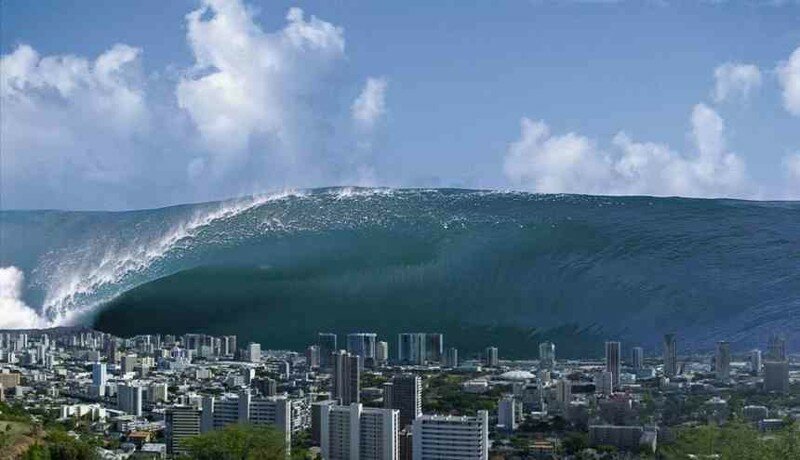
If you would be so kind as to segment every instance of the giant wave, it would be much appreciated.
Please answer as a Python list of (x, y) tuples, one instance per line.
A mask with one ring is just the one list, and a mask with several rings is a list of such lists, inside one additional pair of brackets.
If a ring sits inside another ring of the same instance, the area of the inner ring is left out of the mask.
[(149, 210), (122, 212), (7, 211), (0, 212), (0, 265), (25, 274), (24, 283), (14, 271), (14, 292), (2, 294), (3, 305), (29, 305), (33, 325), (92, 324), (115, 333), (182, 332), (195, 327), (217, 333), (236, 333), (274, 348), (309, 343), (314, 330), (326, 328), (344, 332), (368, 327), (387, 336), (401, 330), (440, 329), (451, 337), (450, 343), (468, 349), (494, 342), (521, 356), (539, 340), (552, 337), (577, 353), (603, 339), (614, 338), (656, 349), (662, 333), (678, 331), (685, 347), (703, 349), (724, 338), (743, 348), (758, 345), (772, 332), (785, 332), (795, 344), (800, 317), (800, 207), (798, 203), (639, 197), (607, 197), (454, 190), (331, 188)]

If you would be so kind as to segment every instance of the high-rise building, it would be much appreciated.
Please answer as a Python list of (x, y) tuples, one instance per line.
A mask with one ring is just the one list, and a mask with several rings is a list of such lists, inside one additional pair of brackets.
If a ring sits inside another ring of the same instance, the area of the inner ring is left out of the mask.
[(459, 366), (458, 353), (457, 348), (451, 347), (447, 349), (445, 359), (445, 366), (452, 368), (456, 368)]
[(672, 377), (676, 376), (678, 372), (677, 365), (677, 342), (675, 334), (664, 334), (664, 348), (663, 352), (664, 370), (664, 375), (668, 377)]
[(408, 429), (401, 429), (398, 434), (399, 452), (399, 456), (398, 460), (413, 460), (413, 436), (411, 427), (408, 427)]
[(308, 369), (315, 369), (320, 367), (320, 347), (316, 345), (312, 345), (307, 348), (306, 353), (306, 361)]
[(200, 410), (193, 406), (187, 406), (174, 406), (168, 409), (165, 414), (166, 426), (165, 435), (168, 455), (176, 457), (189, 453), (182, 444), (183, 440), (199, 435), (201, 432), (201, 414)]
[(293, 401), (285, 396), (253, 396), (249, 390), (242, 390), (236, 395), (227, 395), (222, 397), (206, 396), (202, 398), (202, 406), (203, 410), (201, 428), (202, 432), (218, 429), (234, 423), (247, 423), (255, 425), (266, 425), (273, 426), (286, 435), (287, 446), (291, 439), (292, 425), (292, 405)]
[(261, 361), (261, 347), (259, 343), (252, 342), (248, 344), (246, 360), (253, 363)]
[(594, 383), (596, 390), (596, 392), (605, 395), (612, 395), (614, 387), (613, 382), (613, 372), (605, 371), (595, 374), (594, 379)]
[(424, 354), (426, 363), (441, 363), (443, 359), (444, 348), (443, 347), (443, 334), (439, 333), (425, 333), (425, 352)]
[(762, 365), (762, 355), (761, 350), (755, 349), (750, 352), (749, 359), (750, 370), (753, 374), (758, 375), (761, 373)]
[(92, 364), (92, 384), (99, 387), (106, 385), (107, 381), (106, 363), (97, 362)]
[(498, 348), (496, 347), (486, 347), (484, 355), (484, 364), (488, 367), (498, 367), (499, 363)]
[(398, 336), (398, 362), (402, 364), (412, 364), (421, 365), (425, 364), (426, 354), (426, 339), (424, 333), (400, 333)]
[(337, 345), (337, 335), (333, 333), (318, 333), (317, 344), (319, 346), (320, 356), (320, 367), (324, 369), (330, 369), (332, 363), (331, 358), (333, 353), (338, 350)]
[(402, 364), (411, 364), (422, 365), (430, 363), (444, 363), (445, 357), (443, 339), (443, 334), (439, 333), (402, 333), (398, 334), (398, 349), (397, 353), (398, 361)]
[(507, 431), (513, 431), (517, 429), (516, 406), (516, 401), (512, 395), (506, 395), (498, 401), (498, 425)]
[(167, 383), (151, 383), (147, 388), (147, 396), (148, 402), (152, 403), (163, 402), (167, 401), (168, 397), (168, 387)]
[(252, 380), (252, 386), (263, 396), (275, 396), (277, 393), (277, 381), (269, 377), (263, 377), (261, 378), (256, 378)]
[(321, 406), (321, 443), (322, 457), (328, 460), (397, 460), (399, 452), (398, 439), (398, 411), (391, 409), (365, 408), (360, 403), (354, 403), (347, 406), (327, 405)]
[(716, 378), (719, 380), (728, 380), (730, 377), (730, 360), (731, 362), (730, 345), (728, 341), (719, 341), (716, 348), (715, 363), (715, 368)]
[(236, 354), (237, 346), (237, 335), (230, 335), (228, 336), (223, 336), (221, 342), (221, 354), (224, 356), (231, 357)]
[(413, 427), (413, 459), (427, 459), (432, 458), (459, 460), (488, 460), (489, 439), (488, 434), (488, 411), (478, 411), (476, 417), (440, 415), (423, 415), (414, 420)]
[(385, 364), (388, 360), (389, 357), (388, 344), (386, 341), (378, 341), (376, 347), (376, 361), (380, 364)]
[(136, 366), (138, 362), (138, 356), (134, 354), (129, 354), (122, 357), (120, 365), (121, 367), (121, 372), (124, 374), (134, 372)]
[(764, 361), (764, 390), (768, 392), (772, 392), (787, 393), (789, 390), (789, 364), (787, 360), (783, 360), (779, 361)]
[(565, 379), (561, 379), (556, 382), (556, 400), (561, 406), (564, 410), (572, 400), (572, 381)]
[(632, 363), (631, 361), (632, 366), (635, 370), (639, 370), (643, 368), (644, 360), (644, 351), (642, 347), (633, 347), (632, 350)]
[(616, 391), (619, 387), (620, 383), (621, 359), (621, 343), (617, 341), (607, 341), (605, 344), (605, 353), (606, 371), (612, 373), (612, 391)]
[(400, 427), (403, 428), (412, 423), (415, 418), (422, 414), (422, 380), (418, 375), (410, 374), (401, 374), (393, 377), (390, 383), (384, 385), (384, 408), (398, 409), (399, 413), (399, 419)]
[(347, 335), (347, 352), (353, 355), (359, 356), (366, 362), (371, 359), (374, 360), (376, 353), (376, 339), (377, 335), (374, 333), (352, 333)]
[(317, 401), (312, 403), (311, 408), (311, 444), (314, 446), (320, 446), (321, 444), (322, 406), (335, 406), (337, 401), (331, 400), (324, 400), (322, 401)]
[(539, 344), (539, 355), (540, 367), (546, 369), (552, 369), (555, 363), (555, 345), (551, 342), (544, 342)]
[(137, 385), (121, 385), (117, 387), (117, 405), (118, 409), (131, 415), (140, 416), (142, 415), (142, 398), (143, 394), (142, 387)]
[(348, 353), (343, 350), (332, 353), (333, 370), (331, 378), (332, 380), (332, 398), (343, 405), (360, 402), (360, 384), (361, 360), (359, 356)]
[(766, 358), (771, 361), (780, 361), (787, 360), (787, 352), (786, 339), (781, 335), (777, 334), (773, 334), (769, 339), (767, 356)]

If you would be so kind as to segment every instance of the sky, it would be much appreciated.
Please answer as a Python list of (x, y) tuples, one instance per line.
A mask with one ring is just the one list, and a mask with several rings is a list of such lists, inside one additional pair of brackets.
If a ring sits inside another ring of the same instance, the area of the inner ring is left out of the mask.
[(3, 0), (0, 15), (0, 206), (4, 209), (134, 209), (227, 198), (245, 194), (323, 186), (452, 187), (567, 193), (775, 199), (800, 199), (800, 3), (792, 0), (749, 1), (441, 1), (371, 2), (332, 0), (300, 2), (252, 0), (97, 1), (79, 0)]

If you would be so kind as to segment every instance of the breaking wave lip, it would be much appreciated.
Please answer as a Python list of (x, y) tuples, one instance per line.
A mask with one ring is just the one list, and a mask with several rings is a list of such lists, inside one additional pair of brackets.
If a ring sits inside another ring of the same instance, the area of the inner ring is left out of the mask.
[[(49, 277), (40, 314), (48, 326), (56, 326), (74, 324), (76, 320), (112, 299), (129, 287), (125, 281), (135, 275), (143, 272), (178, 249), (190, 249), (193, 241), (203, 229), (214, 223), (232, 218), (264, 204), (289, 198), (306, 196), (305, 192), (289, 190), (277, 193), (257, 195), (220, 203), (211, 209), (195, 211), (190, 218), (172, 226), (169, 230), (140, 241), (105, 250), (97, 261), (84, 261), (76, 267), (69, 265), (58, 265)], [(70, 257), (76, 254), (65, 254), (60, 257)], [(57, 264), (58, 260), (50, 262)]]

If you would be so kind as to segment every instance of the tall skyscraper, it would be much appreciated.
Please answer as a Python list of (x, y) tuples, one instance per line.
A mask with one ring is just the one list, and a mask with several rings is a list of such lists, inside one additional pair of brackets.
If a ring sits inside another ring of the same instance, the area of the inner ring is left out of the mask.
[(261, 347), (259, 343), (252, 342), (248, 344), (247, 355), (247, 361), (252, 362), (261, 362)]
[(446, 352), (445, 362), (445, 366), (452, 368), (457, 368), (459, 365), (458, 353), (458, 349), (453, 347), (449, 347)]
[(562, 378), (556, 382), (556, 400), (561, 406), (563, 410), (568, 406), (571, 401), (572, 397), (572, 381)]
[(140, 416), (142, 415), (142, 404), (143, 394), (142, 387), (137, 385), (120, 385), (117, 389), (117, 405), (118, 409), (131, 415)]
[(107, 381), (106, 363), (97, 362), (92, 365), (92, 384), (99, 387), (106, 385)]
[(354, 403), (346, 406), (326, 405), (320, 406), (321, 429), (320, 430), (322, 457), (327, 460), (397, 460), (399, 452), (398, 439), (398, 411), (391, 409), (365, 408), (360, 404)]
[(749, 357), (749, 361), (750, 369), (753, 374), (758, 375), (761, 373), (762, 365), (762, 355), (761, 350), (756, 349), (751, 351)]
[(362, 358), (362, 362), (369, 364), (374, 362), (376, 355), (376, 340), (377, 335), (374, 333), (352, 333), (347, 335), (347, 352)]
[(606, 371), (611, 373), (612, 377), (612, 391), (615, 391), (619, 389), (620, 382), (621, 360), (621, 343), (617, 341), (609, 341), (605, 343), (605, 349)]
[(319, 346), (320, 356), (320, 367), (324, 369), (329, 369), (332, 365), (331, 357), (334, 352), (338, 350), (337, 345), (337, 335), (333, 333), (318, 333), (317, 345)]
[(715, 363), (716, 378), (719, 380), (728, 380), (730, 377), (730, 363), (731, 359), (730, 348), (730, 344), (726, 341), (719, 341), (716, 348)]
[(193, 406), (173, 406), (167, 410), (165, 415), (166, 425), (165, 435), (167, 446), (167, 453), (171, 456), (177, 457), (188, 453), (182, 443), (185, 439), (201, 434), (201, 414), (200, 410)]
[(764, 361), (764, 390), (768, 392), (774, 392), (785, 393), (789, 392), (789, 364), (787, 360), (783, 360), (779, 361)]
[(484, 354), (484, 364), (488, 367), (499, 367), (499, 352), (497, 347), (486, 347)]
[(138, 356), (135, 354), (129, 354), (122, 357), (120, 367), (121, 365), (121, 373), (127, 373), (134, 372), (135, 367), (138, 362)]
[(677, 363), (677, 343), (675, 334), (664, 334), (664, 348), (663, 352), (664, 354), (663, 358), (664, 364), (664, 375), (668, 377), (673, 377), (678, 374)]
[(768, 345), (767, 360), (774, 361), (780, 361), (787, 360), (787, 353), (786, 338), (778, 334), (774, 334), (770, 336)]
[(424, 364), (424, 358), (425, 354), (424, 349), (424, 334), (418, 333), (400, 333), (398, 336), (397, 358), (399, 363), (404, 364)]
[(321, 358), (319, 345), (312, 345), (307, 348), (306, 353), (306, 361), (308, 369), (316, 369), (320, 367), (320, 358)]
[(594, 383), (596, 390), (596, 392), (605, 395), (610, 395), (614, 392), (613, 377), (613, 372), (609, 371), (600, 372), (594, 375)]
[(237, 346), (237, 337), (234, 335), (230, 335), (228, 336), (223, 336), (221, 339), (221, 345), (220, 354), (227, 357), (231, 357), (236, 354)]
[(644, 355), (644, 351), (642, 347), (633, 347), (632, 350), (632, 363), (631, 361), (632, 366), (635, 370), (639, 370), (643, 368)]
[(312, 403), (311, 408), (311, 444), (314, 446), (320, 446), (322, 438), (321, 434), (322, 426), (322, 406), (335, 406), (337, 401), (331, 400), (324, 400), (322, 401), (317, 401)]
[(388, 360), (389, 354), (388, 347), (388, 343), (385, 341), (378, 341), (376, 347), (376, 359), (377, 363), (381, 364), (385, 364)]
[(511, 395), (506, 395), (499, 400), (498, 405), (498, 425), (502, 426), (505, 431), (514, 431), (517, 427), (516, 403), (514, 397)]
[(390, 384), (384, 386), (384, 407), (399, 410), (399, 418), (400, 428), (403, 428), (412, 423), (415, 418), (422, 414), (422, 380), (418, 375), (410, 374), (403, 374), (393, 377)]
[(360, 402), (360, 384), (361, 360), (359, 356), (350, 354), (342, 350), (332, 353), (333, 370), (332, 377), (332, 398), (343, 405), (347, 405)]
[(439, 333), (425, 333), (425, 361), (428, 363), (441, 363), (443, 358), (443, 334)]
[(413, 422), (413, 459), (439, 458), (455, 460), (488, 460), (489, 439), (488, 434), (488, 412), (481, 410), (475, 417), (440, 415), (422, 415)]
[(555, 356), (555, 345), (551, 342), (544, 342), (539, 344), (539, 355), (540, 367), (547, 369), (552, 369), (554, 365), (556, 357)]

